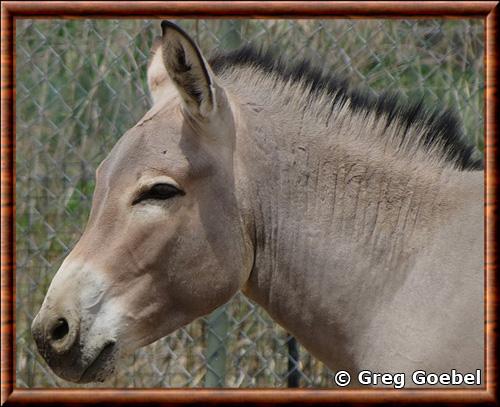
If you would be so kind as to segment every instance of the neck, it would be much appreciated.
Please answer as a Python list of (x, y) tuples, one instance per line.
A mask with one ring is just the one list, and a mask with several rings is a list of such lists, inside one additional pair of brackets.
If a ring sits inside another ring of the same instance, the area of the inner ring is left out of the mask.
[(370, 322), (370, 316), (379, 299), (393, 295), (404, 280), (418, 250), (425, 242), (419, 239), (420, 231), (430, 228), (451, 203), (446, 195), (454, 172), (439, 167), (396, 159), (389, 165), (388, 157), (379, 152), (361, 151), (359, 141), (335, 136), (335, 127), (305, 122), (305, 113), (294, 112), (289, 120), (279, 120), (280, 109), (275, 106), (260, 107), (250, 102), (241, 114), (252, 117), (251, 122), (256, 124), (245, 129), (248, 139), (242, 141), (240, 147), (245, 149), (241, 159), (247, 172), (254, 207), (250, 208), (253, 224), (255, 252), (254, 267), (243, 292), (267, 310), (272, 317), (298, 338), (312, 353), (332, 366), (355, 369), (358, 363), (353, 351), (356, 342)]

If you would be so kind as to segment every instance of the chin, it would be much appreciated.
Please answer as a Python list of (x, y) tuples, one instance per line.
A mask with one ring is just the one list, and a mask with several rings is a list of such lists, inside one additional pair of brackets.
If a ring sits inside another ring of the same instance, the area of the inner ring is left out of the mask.
[(63, 371), (56, 372), (58, 375), (65, 380), (81, 384), (96, 382), (103, 382), (109, 378), (114, 373), (117, 359), (118, 359), (118, 353), (114, 342), (111, 342), (106, 345), (103, 348), (98, 354), (83, 370), (78, 376), (73, 372), (68, 372), (69, 374)]

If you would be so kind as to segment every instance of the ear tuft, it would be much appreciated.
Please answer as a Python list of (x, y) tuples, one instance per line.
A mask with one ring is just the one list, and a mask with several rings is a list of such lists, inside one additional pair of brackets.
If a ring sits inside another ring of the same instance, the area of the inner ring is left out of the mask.
[(153, 42), (149, 57), (147, 73), (147, 78), (149, 90), (154, 104), (160, 99), (165, 89), (170, 81), (163, 61), (161, 44), (162, 46), (162, 37), (156, 37)]

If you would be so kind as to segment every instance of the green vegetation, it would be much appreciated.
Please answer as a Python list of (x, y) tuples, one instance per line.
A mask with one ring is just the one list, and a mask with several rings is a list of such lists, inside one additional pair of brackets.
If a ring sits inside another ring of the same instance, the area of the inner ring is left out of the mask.
[[(148, 48), (159, 31), (159, 21), (125, 20), (21, 20), (16, 25), (16, 60), (17, 202), (16, 208), (17, 236), (17, 385), (23, 387), (70, 386), (53, 374), (37, 354), (29, 330), (31, 319), (38, 310), (51, 279), (65, 256), (80, 236), (90, 209), (95, 169), (121, 135), (139, 119), (150, 106), (146, 86), (146, 71)], [(429, 105), (439, 104), (455, 109), (463, 120), (465, 133), (483, 151), (483, 37), (484, 28), (482, 20), (427, 20), (184, 20), (179, 23), (194, 36), (206, 54), (221, 49), (232, 49), (248, 42), (278, 48), (290, 59), (308, 57), (325, 69), (329, 68), (351, 79), (355, 85), (368, 86), (376, 92), (398, 90), (408, 98), (424, 98)], [(286, 386), (287, 358), (286, 333), (274, 324), (265, 313), (240, 294), (225, 309), (224, 323), (230, 325), (224, 343), (228, 347), (225, 374), (226, 386)], [(207, 324), (201, 319), (151, 345), (124, 361), (117, 374), (102, 385), (129, 387), (203, 386), (206, 381)], [(327, 369), (301, 348), (301, 386), (331, 386), (331, 377)]]

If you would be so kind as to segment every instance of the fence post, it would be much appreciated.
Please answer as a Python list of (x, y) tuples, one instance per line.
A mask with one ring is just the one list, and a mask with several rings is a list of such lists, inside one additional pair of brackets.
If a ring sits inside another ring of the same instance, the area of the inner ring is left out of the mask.
[(205, 378), (205, 387), (222, 387), (225, 385), (226, 363), (226, 342), (228, 327), (228, 318), (226, 312), (225, 306), (217, 309), (208, 317), (207, 346), (206, 356), (207, 364), (207, 372)]
[(300, 377), (299, 370), (298, 372), (299, 356), (297, 342), (295, 337), (287, 333), (288, 362), (288, 368), (287, 387), (294, 388), (299, 387)]

